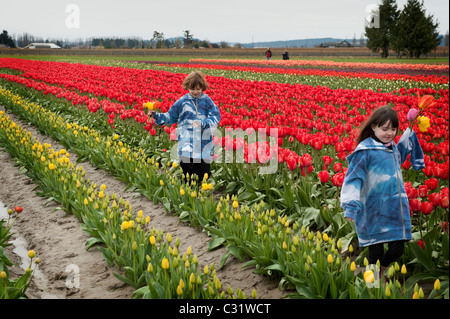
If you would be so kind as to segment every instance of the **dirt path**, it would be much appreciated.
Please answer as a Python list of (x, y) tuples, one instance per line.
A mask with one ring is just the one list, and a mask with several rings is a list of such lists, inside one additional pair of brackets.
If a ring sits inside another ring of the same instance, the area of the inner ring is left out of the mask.
[[(23, 206), (23, 211), (13, 227), (13, 245), (6, 249), (6, 254), (16, 265), (10, 269), (12, 278), (22, 274), (24, 267), (21, 256), (26, 256), (26, 252), (31, 249), (35, 250), (41, 261), (35, 278), (26, 293), (30, 299), (49, 298), (90, 299), (129, 299), (134, 289), (118, 280), (112, 273), (120, 271), (116, 268), (109, 267), (99, 250), (95, 248), (85, 251), (85, 242), (89, 236), (82, 231), (80, 222), (72, 215), (61, 210), (51, 211), (59, 205), (51, 201), (44, 207), (47, 199), (37, 196), (34, 189), (36, 186), (30, 178), (20, 173), (11, 156), (0, 147), (0, 218), (7, 216), (5, 207)], [(224, 247), (213, 252), (207, 250), (209, 238), (206, 234), (179, 221), (177, 216), (168, 215), (161, 207), (155, 205), (145, 197), (130, 193), (124, 193), (125, 184), (115, 179), (103, 170), (96, 168), (86, 162), (81, 164), (86, 172), (85, 178), (95, 182), (99, 185), (106, 184), (108, 194), (115, 193), (129, 201), (135, 211), (143, 210), (144, 214), (151, 217), (150, 226), (171, 233), (174, 239), (181, 238), (180, 251), (184, 251), (191, 245), (193, 253), (197, 254), (202, 267), (213, 262), (217, 268), (225, 251)], [(278, 299), (285, 294), (278, 289), (278, 281), (270, 280), (263, 276), (254, 274), (252, 268), (242, 269), (242, 263), (238, 260), (230, 257), (225, 265), (217, 274), (225, 289), (229, 284), (235, 291), (238, 287), (249, 297), (253, 289), (256, 289), (258, 298)], [(50, 143), (55, 150), (63, 148), (60, 144), (41, 134), (33, 127), (21, 121), (12, 114), (8, 114), (11, 118), (38, 138), (41, 143)], [(79, 274), (79, 287), (71, 287), (76, 281), (70, 279), (73, 274)], [(76, 154), (70, 152), (73, 163), (76, 159)], [(5, 111), (1, 105), (0, 110)]]

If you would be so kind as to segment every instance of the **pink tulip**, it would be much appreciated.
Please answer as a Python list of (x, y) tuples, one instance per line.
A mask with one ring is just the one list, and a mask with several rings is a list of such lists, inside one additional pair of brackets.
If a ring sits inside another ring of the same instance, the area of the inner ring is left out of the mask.
[(412, 108), (408, 111), (407, 116), (407, 120), (410, 122), (414, 120), (419, 112), (419, 110), (417, 109)]

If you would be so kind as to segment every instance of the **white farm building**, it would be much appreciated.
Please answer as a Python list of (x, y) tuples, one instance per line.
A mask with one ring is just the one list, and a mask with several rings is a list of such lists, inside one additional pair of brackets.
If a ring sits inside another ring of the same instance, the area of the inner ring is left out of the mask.
[(26, 49), (61, 49), (61, 47), (53, 43), (31, 43), (24, 47)]

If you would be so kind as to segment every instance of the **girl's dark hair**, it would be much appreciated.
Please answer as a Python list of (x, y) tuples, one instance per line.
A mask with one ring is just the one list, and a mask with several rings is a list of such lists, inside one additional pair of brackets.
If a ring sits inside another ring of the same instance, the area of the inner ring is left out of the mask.
[(188, 90), (191, 89), (196, 89), (198, 86), (203, 91), (207, 90), (210, 87), (204, 77), (204, 74), (200, 71), (193, 71), (185, 78), (182, 85), (184, 89)]
[(397, 113), (390, 105), (386, 105), (380, 107), (373, 112), (368, 119), (361, 124), (360, 133), (357, 140), (357, 144), (358, 144), (367, 138), (373, 135), (373, 131), (372, 126), (383, 126), (386, 122), (391, 121), (392, 127), (398, 130), (399, 126), (399, 121)]

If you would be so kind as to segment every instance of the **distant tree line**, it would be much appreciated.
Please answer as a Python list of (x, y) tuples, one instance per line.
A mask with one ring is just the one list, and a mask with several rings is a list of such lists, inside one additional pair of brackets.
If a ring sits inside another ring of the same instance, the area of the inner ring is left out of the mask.
[[(442, 36), (439, 35), (438, 28), (438, 22), (434, 22), (432, 14), (427, 16), (423, 5), (423, 1), (415, 0), (408, 0), (402, 11), (397, 9), (397, 5), (395, 0), (382, 0), (377, 11), (372, 14), (373, 21), (365, 26), (365, 34), (367, 38), (367, 47), (374, 52), (380, 52), (381, 57), (388, 58), (390, 50), (394, 51), (398, 57), (405, 55), (410, 58), (418, 58), (436, 49), (441, 42)], [(446, 43), (448, 46), (448, 30)]]
[[(4, 30), (0, 37), (0, 43), (12, 48), (19, 47), (24, 47), (32, 43), (47, 43), (51, 42), (56, 44), (61, 47), (66, 49), (75, 47), (88, 48), (122, 49), (161, 48), (179, 48), (183, 47), (188, 48), (225, 48), (230, 46), (227, 42), (223, 41), (217, 44), (211, 43), (207, 40), (203, 40), (195, 39), (192, 33), (188, 30), (183, 31), (183, 36), (166, 39), (163, 32), (154, 31), (151, 39), (147, 40), (137, 37), (124, 38), (112, 37), (97, 37), (86, 39), (76, 39), (71, 41), (60, 39), (46, 39), (34, 36), (28, 33), (24, 33), (20, 35), (10, 36), (6, 30)], [(241, 47), (241, 44), (235, 44), (234, 47)]]

